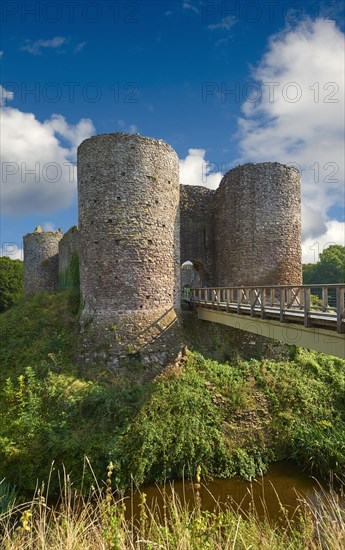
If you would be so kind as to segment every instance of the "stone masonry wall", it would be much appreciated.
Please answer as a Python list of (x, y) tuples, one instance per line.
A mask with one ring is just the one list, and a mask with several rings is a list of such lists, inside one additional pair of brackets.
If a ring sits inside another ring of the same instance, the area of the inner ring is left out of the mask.
[(57, 232), (43, 232), (39, 225), (35, 232), (26, 234), (23, 239), (24, 255), (24, 289), (25, 295), (32, 292), (56, 290), (58, 283), (58, 266), (59, 262), (58, 258), (59, 246), (59, 242), (62, 237), (62, 233), (59, 229)]
[(215, 245), (218, 286), (255, 285), (283, 285), (302, 284), (301, 263), (301, 220), (300, 175), (296, 169), (277, 163), (259, 163), (240, 166), (229, 172), (224, 176), (215, 195), (214, 215), (215, 225)]
[(191, 261), (199, 275), (202, 285), (209, 286), (213, 284), (215, 277), (214, 252), (213, 200), (215, 191), (199, 186), (181, 185), (180, 194), (181, 251), (181, 263)]
[(277, 163), (247, 164), (236, 168), (225, 175), (216, 191), (197, 186), (179, 185), (179, 161), (175, 151), (162, 141), (131, 134), (116, 133), (108, 135), (98, 135), (84, 141), (78, 148), (78, 178), (79, 228), (73, 227), (62, 237), (61, 231), (44, 233), (39, 225), (35, 232), (24, 235), (24, 293), (57, 289), (59, 275), (68, 273), (74, 252), (78, 252), (80, 261), (80, 281), (83, 309), (81, 316), (80, 359), (84, 365), (106, 363), (106, 367), (117, 368), (130, 357), (139, 358), (142, 363), (163, 365), (175, 358), (185, 341), (180, 320), (180, 265), (190, 260), (197, 273), (198, 284), (205, 286), (286, 285), (301, 284), (301, 216), (300, 175), (296, 169)]
[(77, 226), (73, 226), (72, 228), (67, 231), (59, 242), (59, 273), (64, 273), (70, 266), (71, 260), (74, 253), (79, 253), (79, 231)]
[(146, 349), (147, 353), (174, 352), (174, 347), (169, 339), (170, 351), (166, 343), (166, 338), (171, 326), (178, 322), (173, 308), (180, 305), (180, 276), (179, 174), (179, 163), (177, 155), (171, 147), (162, 141), (131, 134), (116, 133), (108, 135), (99, 135), (86, 140), (78, 148), (78, 183), (80, 250), (80, 278), (84, 307), (81, 317), (81, 326), (85, 333), (84, 345), (86, 354), (95, 334), (99, 343), (103, 341), (109, 355), (117, 355)]

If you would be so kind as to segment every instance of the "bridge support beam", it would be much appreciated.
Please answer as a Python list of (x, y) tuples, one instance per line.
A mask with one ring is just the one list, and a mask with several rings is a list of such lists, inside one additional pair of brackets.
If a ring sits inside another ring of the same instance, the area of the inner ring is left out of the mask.
[(270, 319), (253, 318), (246, 315), (240, 315), (223, 311), (202, 308), (198, 308), (198, 319), (219, 323), (262, 336), (283, 342), (290, 345), (294, 345), (311, 349), (330, 355), (345, 359), (345, 340), (344, 335), (331, 330), (317, 327), (311, 327), (307, 328), (301, 325), (290, 323), (283, 323)]

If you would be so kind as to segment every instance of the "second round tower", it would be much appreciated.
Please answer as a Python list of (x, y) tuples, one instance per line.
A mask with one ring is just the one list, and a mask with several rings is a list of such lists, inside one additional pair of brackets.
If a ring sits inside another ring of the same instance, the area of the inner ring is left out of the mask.
[(215, 226), (215, 248), (218, 286), (280, 285), (298, 285), (302, 283), (301, 260), (301, 218), (300, 173), (294, 168), (278, 163), (245, 164), (229, 171), (223, 178), (215, 194), (214, 220)]

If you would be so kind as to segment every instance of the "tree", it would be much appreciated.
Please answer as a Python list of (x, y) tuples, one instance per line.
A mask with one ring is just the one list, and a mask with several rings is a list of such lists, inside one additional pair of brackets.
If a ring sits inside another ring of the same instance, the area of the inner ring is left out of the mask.
[(6, 256), (0, 258), (0, 312), (6, 311), (8, 309), (23, 295), (24, 287), (24, 266), (22, 260), (13, 260)]
[(318, 284), (345, 283), (345, 246), (339, 245), (331, 245), (321, 253), (319, 262), (315, 264), (305, 264), (303, 267), (303, 284)]

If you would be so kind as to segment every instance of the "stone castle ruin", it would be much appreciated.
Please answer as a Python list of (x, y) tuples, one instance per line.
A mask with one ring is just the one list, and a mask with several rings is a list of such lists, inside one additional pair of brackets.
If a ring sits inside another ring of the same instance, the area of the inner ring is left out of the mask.
[(79, 224), (66, 232), (44, 232), (39, 228), (24, 237), (25, 293), (57, 289), (65, 279), (72, 262), (79, 258), (82, 309), (80, 317), (82, 355), (87, 362), (111, 356), (112, 365), (117, 366), (121, 357), (140, 354), (142, 361), (146, 356), (166, 364), (174, 356), (181, 343), (178, 312), (180, 305), (180, 267), (190, 261), (197, 273), (195, 279), (205, 286), (286, 285), (301, 284), (301, 232), (300, 175), (296, 169), (277, 163), (246, 164), (229, 171), (223, 178), (218, 189), (213, 191), (200, 186), (179, 185), (179, 158), (172, 147), (162, 141), (132, 134), (96, 135), (82, 142), (78, 149), (78, 184)]

